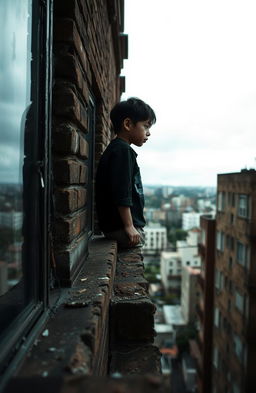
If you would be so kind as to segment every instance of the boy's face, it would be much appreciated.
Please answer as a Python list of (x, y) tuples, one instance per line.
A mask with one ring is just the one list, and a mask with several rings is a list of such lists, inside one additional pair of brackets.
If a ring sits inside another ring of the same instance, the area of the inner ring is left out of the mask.
[(129, 136), (129, 142), (137, 146), (141, 146), (147, 141), (149, 136), (150, 136), (150, 129), (151, 125), (149, 120), (145, 120), (147, 121), (140, 121), (135, 124), (134, 123), (130, 121), (128, 134)]

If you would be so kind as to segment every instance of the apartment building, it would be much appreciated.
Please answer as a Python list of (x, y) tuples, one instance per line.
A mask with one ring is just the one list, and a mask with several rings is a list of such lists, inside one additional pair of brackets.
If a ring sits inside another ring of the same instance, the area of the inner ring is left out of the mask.
[(179, 292), (181, 291), (182, 275), (182, 268), (184, 267), (199, 268), (201, 264), (201, 259), (199, 254), (198, 256), (198, 238), (200, 234), (200, 230), (195, 228), (188, 232), (187, 240), (181, 241), (177, 241), (177, 251), (163, 251), (161, 254), (160, 267), (161, 265), (161, 276), (164, 287), (168, 290), (169, 289), (176, 290)]
[(216, 259), (213, 340), (213, 393), (242, 393), (255, 392), (256, 380), (255, 374), (256, 354), (256, 335), (255, 331), (256, 319), (256, 201), (256, 170), (243, 170), (239, 173), (234, 173), (218, 175), (218, 196), (216, 226)]
[(194, 228), (190, 230), (189, 229), (188, 234), (186, 240), (183, 240), (177, 241), (177, 252), (179, 253), (182, 264), (182, 266), (189, 266), (197, 268), (200, 267), (201, 263), (201, 259), (199, 254), (198, 253), (198, 241), (200, 234), (200, 229), (198, 228)]
[(167, 245), (167, 231), (166, 227), (164, 227), (157, 223), (149, 223), (148, 225), (144, 227), (145, 237), (145, 242), (144, 251), (147, 252), (153, 252), (153, 253), (166, 249)]
[(161, 277), (163, 285), (166, 290), (171, 290), (169, 289), (180, 291), (181, 281), (181, 261), (178, 252), (161, 251), (161, 255), (160, 264), (160, 269)]
[(198, 228), (200, 224), (200, 219), (201, 213), (193, 212), (184, 212), (182, 215), (182, 229), (187, 230), (196, 227)]

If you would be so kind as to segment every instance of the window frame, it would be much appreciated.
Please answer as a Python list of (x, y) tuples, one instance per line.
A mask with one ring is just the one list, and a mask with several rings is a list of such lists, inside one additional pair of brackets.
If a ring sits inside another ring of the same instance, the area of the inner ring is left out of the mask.
[(245, 194), (239, 194), (238, 197), (238, 202), (237, 211), (238, 217), (247, 219), (248, 217), (249, 219), (249, 196)]
[[(15, 371), (38, 334), (49, 315), (49, 287), (48, 283), (49, 269), (48, 263), (50, 254), (48, 237), (50, 218), (50, 165), (51, 157), (50, 153), (51, 107), (51, 95), (52, 75), (51, 71), (52, 57), (52, 45), (51, 47), (53, 0), (44, 0), (31, 1), (31, 50), (32, 54), (31, 71), (31, 101), (33, 102), (31, 114), (33, 131), (33, 146), (31, 146), (31, 186), (28, 191), (37, 197), (33, 199), (33, 206), (29, 206), (29, 212), (26, 226), (30, 231), (24, 235), (30, 240), (25, 241), (25, 266), (30, 267), (36, 260), (34, 272), (35, 285), (33, 297), (1, 336), (0, 349), (0, 371), (1, 375), (0, 390), (3, 388), (8, 379)], [(35, 248), (31, 240), (30, 234), (33, 234), (32, 239), (38, 237)], [(23, 183), (25, 194), (26, 179)], [(33, 233), (36, 228), (36, 234)]]

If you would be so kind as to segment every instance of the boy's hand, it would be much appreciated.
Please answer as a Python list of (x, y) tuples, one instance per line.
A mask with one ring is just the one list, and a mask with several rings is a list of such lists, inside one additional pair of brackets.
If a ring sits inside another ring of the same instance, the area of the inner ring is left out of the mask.
[(130, 240), (131, 247), (136, 245), (140, 242), (141, 238), (139, 233), (133, 225), (131, 226), (125, 227), (124, 229)]
[(118, 209), (122, 220), (124, 225), (124, 229), (126, 233), (130, 240), (130, 245), (133, 246), (137, 245), (140, 242), (141, 238), (139, 233), (136, 229), (133, 224), (130, 208), (131, 207), (125, 206), (119, 206)]

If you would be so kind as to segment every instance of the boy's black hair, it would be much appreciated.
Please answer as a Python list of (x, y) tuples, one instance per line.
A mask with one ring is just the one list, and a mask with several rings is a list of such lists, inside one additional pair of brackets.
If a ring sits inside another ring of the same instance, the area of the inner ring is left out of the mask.
[(144, 121), (149, 120), (151, 126), (153, 124), (156, 122), (156, 117), (154, 112), (152, 108), (147, 104), (143, 101), (137, 98), (132, 97), (125, 101), (122, 101), (116, 104), (111, 111), (110, 116), (114, 131), (116, 134), (121, 131), (123, 122), (126, 118), (130, 118), (134, 124), (140, 121)]

